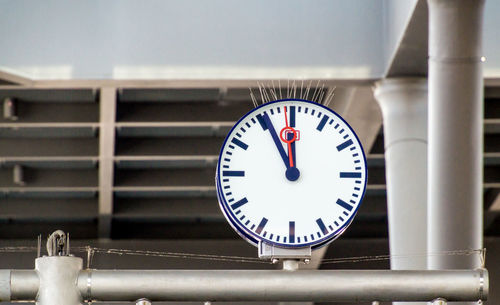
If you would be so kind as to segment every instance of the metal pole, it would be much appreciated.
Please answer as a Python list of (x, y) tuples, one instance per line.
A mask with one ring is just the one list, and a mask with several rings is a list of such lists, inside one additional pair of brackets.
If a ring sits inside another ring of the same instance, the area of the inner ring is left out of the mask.
[[(383, 118), (385, 149), (389, 238), (391, 258), (391, 270), (423, 270), (427, 268), (426, 257), (413, 255), (426, 253), (427, 247), (427, 78), (398, 78), (396, 79), (387, 79), (377, 82), (374, 94), (382, 110)], [(404, 303), (408, 305), (414, 305), (422, 303)]]
[(482, 231), (483, 223), (482, 188), (483, 173), (482, 168), (483, 138), (483, 82), (481, 62), (482, 50), (482, 26), (483, 0), (428, 0), (429, 8), (429, 142), (428, 205), (428, 269), (472, 269), (480, 266), (479, 256), (452, 256), (434, 255), (447, 251), (470, 249), (479, 249), (483, 248)]
[(212, 270), (208, 271), (188, 270), (155, 271), (147, 270), (122, 271), (100, 270), (86, 270), (81, 272), (78, 278), (78, 287), (85, 300), (112, 301), (134, 301), (140, 298), (146, 298), (152, 301), (302, 301), (349, 301), (353, 302), (370, 301), (422, 301), (429, 302), (441, 297), (451, 301), (474, 301), (486, 298), (488, 293), (488, 274), (486, 270), (406, 271), (381, 270), (373, 271), (326, 271), (321, 270), (311, 271), (299, 270), (291, 272), (277, 271), (231, 270)]

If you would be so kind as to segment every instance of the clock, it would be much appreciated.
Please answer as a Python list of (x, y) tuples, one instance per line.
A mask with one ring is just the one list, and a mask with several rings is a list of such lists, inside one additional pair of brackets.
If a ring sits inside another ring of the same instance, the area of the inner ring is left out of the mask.
[(262, 242), (278, 247), (291, 248), (311, 247), (313, 249), (321, 247), (338, 237), (352, 221), (360, 205), (366, 189), (367, 175), (366, 159), (361, 143), (352, 128), (337, 113), (322, 105), (311, 101), (294, 99), (286, 99), (266, 103), (250, 111), (235, 124), (227, 136), (221, 149), (216, 171), (216, 190), (221, 210), (232, 227), (243, 237), (255, 245)]

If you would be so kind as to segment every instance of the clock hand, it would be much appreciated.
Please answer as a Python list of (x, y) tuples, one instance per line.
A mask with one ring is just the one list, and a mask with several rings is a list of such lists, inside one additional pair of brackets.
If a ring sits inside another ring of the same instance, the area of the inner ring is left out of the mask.
[(285, 152), (279, 138), (273, 125), (267, 113), (264, 113), (263, 118), (266, 125), (267, 126), (269, 131), (281, 157), (287, 169), (289, 168), (289, 162), (288, 157)]
[[(300, 176), (300, 171), (295, 167), (290, 166), (290, 160), (284, 150), (281, 142), (271, 121), (267, 113), (264, 113), (263, 118), (266, 125), (270, 133), (284, 163), (287, 168), (285, 174), (286, 178), (290, 181), (296, 181)], [(295, 135), (296, 135), (296, 131), (292, 129)], [(291, 140), (295, 142), (295, 137)]]
[[(297, 138), (297, 131), (293, 128), (289, 126), (288, 121), (287, 112), (287, 108), (285, 105), (284, 109), (285, 121), (286, 127), (281, 130), (280, 133), (280, 137), (283, 142), (287, 143), (288, 147), (288, 154), (290, 167), (296, 167), (296, 161), (295, 163), (296, 158), (295, 151), (295, 142)], [(291, 122), (293, 121), (289, 122), (294, 125), (295, 125), (295, 121)], [(286, 132), (289, 131), (291, 132)]]

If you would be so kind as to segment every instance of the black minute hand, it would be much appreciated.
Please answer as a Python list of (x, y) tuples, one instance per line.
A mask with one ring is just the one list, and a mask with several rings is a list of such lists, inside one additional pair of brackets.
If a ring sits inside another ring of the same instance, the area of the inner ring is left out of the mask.
[(264, 113), (263, 118), (265, 123), (268, 128), (276, 147), (277, 147), (279, 153), (287, 169), (289, 168), (289, 164), (288, 157), (277, 134), (275, 129), (267, 113)]

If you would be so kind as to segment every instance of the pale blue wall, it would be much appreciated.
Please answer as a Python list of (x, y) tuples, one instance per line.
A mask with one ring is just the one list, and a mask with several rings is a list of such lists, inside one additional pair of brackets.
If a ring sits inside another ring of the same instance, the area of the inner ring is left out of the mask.
[[(77, 0), (26, 1), (22, 0), (0, 0), (0, 66), (37, 74), (42, 77), (47, 72), (68, 69), (72, 78), (111, 78), (116, 66), (159, 67), (185, 67), (201, 66), (235, 68), (243, 67), (285, 69), (289, 71), (303, 67), (316, 69), (330, 77), (350, 77), (345, 72), (354, 67), (352, 76), (379, 77), (383, 71), (382, 31), (382, 1), (280, 0), (260, 0), (244, 1), (222, 0), (209, 1), (199, 0), (157, 1), (123, 0), (119, 1)], [(37, 72), (36, 67), (46, 68)]]

